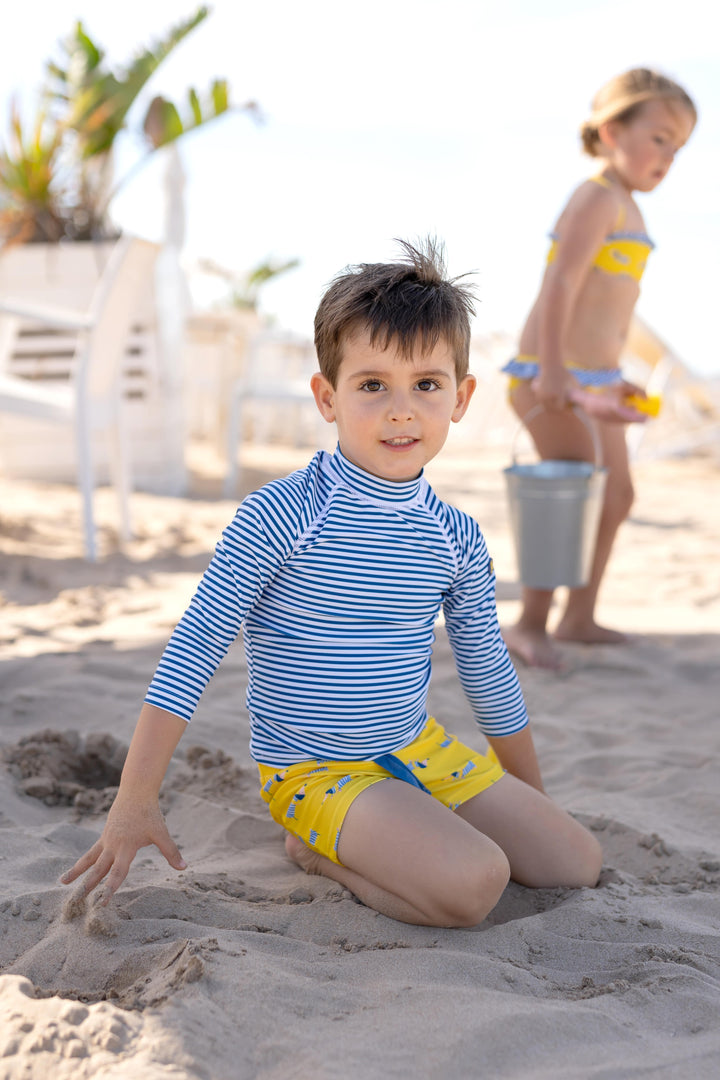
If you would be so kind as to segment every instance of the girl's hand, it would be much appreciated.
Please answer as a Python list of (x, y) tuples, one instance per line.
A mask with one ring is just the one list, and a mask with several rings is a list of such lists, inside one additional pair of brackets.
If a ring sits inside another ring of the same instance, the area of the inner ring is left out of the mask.
[(119, 793), (111, 808), (101, 837), (60, 879), (62, 884), (70, 884), (93, 866), (92, 872), (85, 879), (82, 896), (87, 896), (107, 876), (101, 904), (105, 906), (126, 878), (130, 866), (138, 850), (142, 847), (154, 844), (165, 857), (170, 865), (177, 870), (186, 869), (186, 864), (170, 835), (156, 800), (144, 801)]
[(537, 377), (532, 381), (531, 386), (538, 399), (539, 404), (543, 405), (548, 411), (557, 411), (566, 408), (570, 402), (572, 393), (578, 385), (574, 377), (564, 368), (559, 369), (541, 370)]
[(635, 396), (643, 399), (647, 398), (647, 393), (643, 388), (633, 383), (626, 379), (622, 379), (618, 386), (618, 388), (622, 397)]
[[(620, 386), (607, 389), (601, 393), (597, 393), (580, 389), (572, 391), (570, 395), (570, 401), (584, 410), (589, 416), (607, 423), (644, 423), (649, 418), (625, 400), (626, 391)], [(643, 392), (641, 397), (647, 396)]]

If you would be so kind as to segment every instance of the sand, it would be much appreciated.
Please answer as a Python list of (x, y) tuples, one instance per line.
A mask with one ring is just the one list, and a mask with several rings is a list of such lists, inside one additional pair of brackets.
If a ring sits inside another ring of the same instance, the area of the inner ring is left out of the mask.
[[(242, 649), (236, 648), (212, 682), (169, 770), (162, 798), (169, 826), (189, 866), (177, 874), (155, 850), (143, 849), (111, 907), (100, 909), (58, 884), (58, 877), (97, 837), (144, 691), (158, 656), (235, 504), (216, 498), (220, 474), (202, 447), (194, 448), (194, 499), (134, 496), (137, 540), (118, 551), (111, 492), (98, 497), (104, 559), (94, 567), (83, 561), (76, 491), (0, 478), (0, 586), (2, 597), (0, 828), (0, 1078), (97, 1077), (360, 1080), (416, 1077), (569, 1078), (715, 1078), (720, 1068), (720, 786), (717, 750), (720, 689), (720, 464), (711, 455), (642, 462), (636, 469), (638, 500), (613, 557), (599, 615), (635, 635), (627, 647), (571, 647), (565, 676), (520, 668), (548, 792), (596, 833), (604, 848), (604, 870), (598, 889), (533, 891), (511, 884), (488, 920), (474, 930), (436, 930), (399, 924), (371, 911), (327, 878), (307, 877), (285, 857), (281, 834), (259, 799), (248, 751)], [(501, 474), (507, 450), (458, 442), (428, 472), (439, 493), (479, 517), (496, 563), (501, 621), (508, 623), (518, 612), (518, 591)], [(443, 628), (438, 630), (431, 709), (453, 731), (482, 747), (458, 686)], [(306, 461), (308, 454), (256, 451), (244, 483), (251, 486)]]

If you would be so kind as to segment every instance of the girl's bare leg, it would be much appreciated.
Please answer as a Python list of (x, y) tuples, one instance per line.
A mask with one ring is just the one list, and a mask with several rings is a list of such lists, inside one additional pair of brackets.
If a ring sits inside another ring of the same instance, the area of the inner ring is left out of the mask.
[[(553, 591), (523, 587), (521, 616), (514, 626), (503, 629), (503, 637), (510, 651), (529, 665), (554, 670), (562, 670), (564, 657), (547, 631), (547, 621), (553, 598)], [(543, 412), (533, 419), (530, 426), (532, 437), (538, 452), (543, 459), (593, 460), (593, 447), (589, 433), (579, 419), (569, 411)], [(523, 383), (512, 390), (511, 403), (519, 418), (523, 419), (539, 402), (529, 383)]]
[(599, 589), (618, 529), (629, 514), (633, 499), (633, 489), (629, 466), (624, 426), (601, 423), (597, 425), (600, 434), (604, 464), (608, 471), (604, 501), (590, 579), (587, 586), (569, 591), (566, 607), (554, 635), (558, 640), (581, 642), (590, 644), (621, 643), (627, 640), (626, 634), (596, 624), (594, 615)]
[(509, 879), (509, 862), (497, 844), (462, 818), (425, 793), (401, 781), (389, 779), (367, 788), (352, 802), (342, 827), (338, 851), (342, 866), (310, 850), (296, 836), (287, 837), (286, 848), (290, 857), (309, 873), (323, 874), (349, 889), (368, 906), (392, 918), (414, 924), (446, 927), (473, 926), (482, 921), (499, 899)]
[[(626, 640), (625, 634), (597, 625), (594, 614), (599, 589), (619, 526), (629, 513), (633, 497), (624, 426), (595, 421), (602, 447), (603, 460), (608, 475), (591, 576), (587, 586), (569, 591), (565, 611), (553, 635), (557, 640), (587, 643), (620, 643)], [(503, 636), (509, 649), (529, 665), (561, 670), (564, 660), (547, 631), (547, 621), (553, 595), (551, 591), (523, 588), (521, 616), (515, 626), (503, 630)], [(593, 448), (588, 432), (578, 419), (568, 411), (542, 413), (531, 422), (532, 436), (539, 454), (544, 459), (593, 460)], [(538, 401), (529, 385), (524, 383), (513, 390), (511, 401), (517, 415), (523, 418)]]
[(593, 887), (597, 882), (602, 865), (602, 850), (593, 835), (545, 795), (510, 774), (506, 774), (501, 780), (460, 806), (455, 813), (496, 842), (508, 858), (512, 880), (530, 887)]
[(547, 632), (547, 621), (553, 598), (553, 590), (540, 590), (522, 587), (522, 609), (520, 618), (514, 626), (503, 628), (502, 635), (509, 650), (530, 666), (539, 667), (561, 672), (564, 663), (562, 653), (555, 646), (551, 637)]

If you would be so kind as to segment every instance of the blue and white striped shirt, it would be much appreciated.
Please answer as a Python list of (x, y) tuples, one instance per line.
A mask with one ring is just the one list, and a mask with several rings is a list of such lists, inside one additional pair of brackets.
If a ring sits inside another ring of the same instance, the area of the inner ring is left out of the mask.
[(161, 659), (145, 700), (189, 721), (204, 688), (242, 627), (248, 670), (247, 704), (251, 722), (251, 755), (265, 764), (284, 765), (307, 759), (371, 759), (409, 745), (425, 725), (435, 620), (442, 605), (459, 676), (481, 730), (492, 736), (512, 735), (528, 723), (523, 697), (496, 620), (494, 570), (478, 525), (470, 516), (440, 501), (422, 476), (402, 484), (382, 480), (352, 465), (338, 449), (334, 455), (318, 452), (308, 466), (247, 496), (221, 537), (214, 556)]

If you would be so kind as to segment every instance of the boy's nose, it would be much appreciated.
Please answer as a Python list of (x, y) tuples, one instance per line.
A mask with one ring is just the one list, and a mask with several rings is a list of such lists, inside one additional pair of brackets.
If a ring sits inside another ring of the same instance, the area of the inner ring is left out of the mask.
[(405, 421), (410, 419), (414, 416), (411, 401), (409, 395), (402, 393), (394, 394), (390, 404), (390, 418), (396, 421)]

